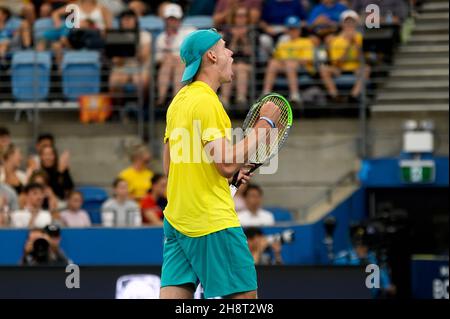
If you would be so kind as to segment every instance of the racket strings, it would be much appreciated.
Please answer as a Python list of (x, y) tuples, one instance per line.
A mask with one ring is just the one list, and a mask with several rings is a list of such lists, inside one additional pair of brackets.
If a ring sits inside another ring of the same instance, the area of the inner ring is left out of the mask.
[(269, 130), (268, 134), (270, 135), (269, 144), (263, 142), (259, 142), (255, 151), (249, 158), (249, 162), (262, 163), (275, 154), (286, 139), (288, 134), (289, 127), (289, 106), (280, 98), (272, 95), (271, 97), (264, 99), (255, 106), (252, 109), (244, 123), (245, 135), (248, 135), (260, 118), (260, 110), (263, 105), (269, 102), (273, 103), (279, 108), (280, 112), (279, 118), (274, 122), (278, 130)]

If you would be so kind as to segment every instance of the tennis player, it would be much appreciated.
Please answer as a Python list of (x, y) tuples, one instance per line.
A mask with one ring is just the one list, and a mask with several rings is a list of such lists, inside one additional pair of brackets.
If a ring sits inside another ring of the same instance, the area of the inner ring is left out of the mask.
[[(215, 297), (240, 298), (257, 298), (257, 281), (253, 258), (249, 251), (246, 238), (238, 219), (229, 187), (229, 181), (237, 171), (245, 184), (249, 178), (245, 164), (250, 152), (265, 135), (251, 134), (234, 146), (231, 142), (231, 122), (216, 93), (221, 85), (232, 81), (233, 52), (227, 48), (220, 34), (211, 29), (196, 31), (188, 35), (181, 44), (180, 55), (182, 60), (186, 65), (182, 80), (185, 85), (174, 98), (167, 111), (164, 144), (164, 169), (168, 177), (168, 204), (164, 212), (164, 231), (165, 235), (160, 297), (173, 299), (192, 298), (198, 283), (202, 283), (205, 298)], [(254, 128), (270, 131), (274, 127), (281, 111), (272, 103), (268, 103), (261, 107), (260, 119)], [(201, 151), (208, 155), (209, 160), (194, 161), (196, 147), (200, 147)], [(189, 134), (187, 140), (182, 134)]]

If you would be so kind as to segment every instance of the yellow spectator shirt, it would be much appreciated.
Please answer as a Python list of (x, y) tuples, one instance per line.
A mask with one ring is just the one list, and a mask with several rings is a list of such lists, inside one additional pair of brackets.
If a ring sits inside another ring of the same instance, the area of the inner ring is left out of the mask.
[(164, 142), (169, 143), (170, 153), (170, 162), (167, 193), (168, 203), (164, 211), (164, 215), (171, 225), (186, 236), (195, 237), (202, 236), (228, 228), (240, 226), (229, 187), (228, 180), (220, 174), (214, 163), (206, 154), (204, 148), (207, 143), (214, 140), (224, 138), (231, 139), (231, 122), (216, 94), (205, 82), (195, 81), (181, 89), (169, 106), (166, 117), (166, 128)]
[[(360, 67), (359, 54), (359, 50), (361, 49), (363, 41), (362, 33), (356, 33), (354, 44), (349, 48), (350, 43), (347, 38), (340, 35), (331, 40), (329, 47), (330, 57), (332, 64), (337, 66), (343, 71), (349, 72), (353, 72)], [(338, 64), (339, 60), (343, 57), (347, 50), (348, 48), (348, 53), (346, 59), (342, 64)]]
[(307, 61), (307, 69), (310, 73), (312, 70), (314, 58), (314, 49), (315, 47), (312, 39), (299, 37), (300, 38), (281, 40), (277, 46), (274, 53), (274, 58), (278, 60), (302, 60)]
[(131, 166), (120, 172), (119, 177), (125, 180), (128, 184), (129, 195), (136, 199), (140, 199), (144, 197), (147, 193), (151, 186), (151, 179), (154, 175), (152, 171), (148, 169), (143, 169), (145, 170), (138, 171)]

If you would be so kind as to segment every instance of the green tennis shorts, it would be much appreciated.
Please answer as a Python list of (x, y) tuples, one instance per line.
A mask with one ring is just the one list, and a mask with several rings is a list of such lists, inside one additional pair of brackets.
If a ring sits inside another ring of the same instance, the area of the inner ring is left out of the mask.
[(257, 290), (256, 272), (253, 258), (249, 250), (246, 237), (241, 227), (228, 228), (205, 236), (197, 237), (189, 237), (184, 235), (171, 226), (168, 221), (164, 219), (164, 231), (165, 235), (161, 281), (161, 287), (170, 286), (177, 286), (191, 283), (196, 287), (200, 281), (204, 289), (205, 298), (227, 296), (231, 294)]

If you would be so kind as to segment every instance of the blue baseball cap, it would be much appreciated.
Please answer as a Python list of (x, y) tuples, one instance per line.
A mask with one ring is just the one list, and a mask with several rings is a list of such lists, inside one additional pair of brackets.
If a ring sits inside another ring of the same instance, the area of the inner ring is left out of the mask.
[(296, 16), (290, 16), (286, 18), (285, 22), (285, 26), (288, 28), (299, 28), (301, 25), (301, 19)]
[(191, 33), (184, 39), (181, 45), (180, 51), (180, 55), (181, 59), (186, 66), (183, 74), (181, 82), (186, 83), (190, 82), (194, 77), (197, 73), (200, 67), (203, 55), (223, 37), (214, 29), (209, 29), (207, 30), (198, 30)]

